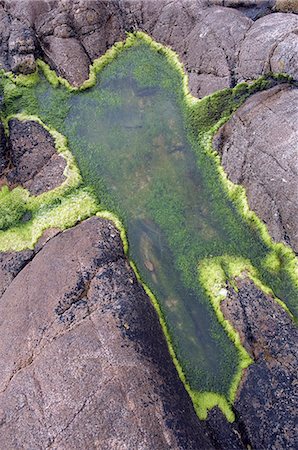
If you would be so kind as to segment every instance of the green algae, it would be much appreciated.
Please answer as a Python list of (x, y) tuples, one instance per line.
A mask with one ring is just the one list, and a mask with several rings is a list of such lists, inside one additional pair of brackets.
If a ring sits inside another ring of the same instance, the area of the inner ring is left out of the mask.
[[(90, 188), (83, 187), (80, 173), (73, 156), (67, 146), (66, 138), (55, 130), (47, 126), (36, 116), (21, 114), (1, 118), (8, 135), (8, 122), (13, 118), (24, 121), (34, 121), (40, 124), (51, 134), (54, 139), (56, 151), (67, 161), (64, 171), (65, 180), (57, 187), (49, 191), (36, 196), (30, 195), (29, 191), (19, 186), (11, 190), (4, 185), (0, 191), (0, 251), (20, 251), (26, 248), (33, 248), (37, 241), (46, 229), (53, 228), (66, 229), (95, 214), (99, 208), (98, 200)], [(27, 214), (29, 219), (22, 220)]]
[[(263, 223), (249, 210), (244, 190), (228, 181), (212, 148), (212, 138), (215, 132), (245, 100), (251, 94), (288, 79), (278, 76), (265, 77), (249, 85), (242, 83), (233, 89), (227, 89), (199, 101), (189, 94), (186, 77), (182, 66), (173, 52), (155, 43), (145, 35), (139, 33), (114, 47), (91, 67), (90, 78), (79, 88), (71, 87), (67, 81), (60, 78), (43, 63), (39, 62), (39, 77), (33, 76), (28, 82), (10, 75), (2, 80), (5, 98), (4, 116), (22, 113), (39, 116), (44, 123), (66, 135), (79, 164), (85, 182), (93, 187), (101, 202), (101, 216), (117, 222), (127, 252), (129, 240), (131, 264), (143, 284), (157, 311), (178, 373), (191, 397), (199, 417), (206, 418), (208, 410), (218, 404), (229, 419), (234, 420), (231, 408), (242, 371), (251, 361), (232, 327), (223, 318), (219, 305), (224, 294), (227, 280), (245, 270), (261, 288), (278, 296), (294, 311), (297, 297), (297, 265), (293, 253), (283, 245), (272, 242)], [(94, 213), (96, 201), (87, 212)], [(211, 304), (218, 320), (213, 319)], [(147, 171), (151, 164), (154, 173)], [(5, 242), (13, 242), (8, 235)], [(64, 215), (64, 205), (59, 211)]]

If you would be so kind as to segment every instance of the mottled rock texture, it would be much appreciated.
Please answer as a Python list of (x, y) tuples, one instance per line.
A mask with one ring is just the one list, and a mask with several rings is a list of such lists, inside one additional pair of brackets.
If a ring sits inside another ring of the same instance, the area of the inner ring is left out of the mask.
[(150, 0), (81, 0), (69, 1), (23, 0), (5, 0), (0, 8), (1, 66), (12, 71), (27, 73), (34, 70), (36, 57), (41, 56), (60, 74), (76, 85), (81, 84), (88, 76), (89, 66), (92, 61), (103, 54), (114, 42), (125, 39), (125, 31), (140, 30), (145, 31), (158, 41), (170, 46), (177, 52), (185, 65), (190, 77), (190, 88), (194, 95), (204, 96), (224, 87), (229, 87), (243, 79), (252, 79), (271, 70), (283, 71), (297, 77), (297, 63), (292, 62), (296, 59), (298, 44), (297, 40), (298, 18), (295, 14), (276, 13), (262, 16), (276, 10), (294, 11), (289, 2), (248, 0), (241, 1), (193, 0), (160, 1)]
[(65, 180), (64, 171), (66, 164), (66, 160), (61, 156), (57, 154), (54, 140), (50, 133), (42, 126), (36, 122), (32, 121), (22, 121), (13, 118), (9, 122), (9, 133), (6, 144), (4, 134), (0, 150), (0, 184), (7, 184), (12, 187), (19, 185), (29, 190), (32, 195), (37, 195), (49, 191), (58, 186)]
[(223, 302), (221, 308), (226, 318), (238, 332), (245, 348), (254, 360), (253, 364), (247, 369), (240, 386), (234, 408), (238, 424), (253, 449), (274, 449), (278, 450), (295, 449), (297, 444), (296, 420), (298, 411), (297, 371), (298, 367), (298, 330), (288, 313), (273, 299), (263, 293), (248, 279), (238, 280), (238, 293), (230, 289), (228, 297)]
[(223, 166), (228, 176), (234, 183), (241, 184), (245, 187), (250, 206), (266, 224), (271, 235), (277, 241), (283, 241), (290, 245), (298, 253), (298, 155), (297, 151), (298, 135), (298, 89), (288, 86), (272, 88), (268, 91), (256, 94), (246, 101), (233, 116), (219, 131), (215, 138), (215, 147), (221, 155)]
[[(238, 293), (231, 289), (221, 308), (225, 315), (239, 333), (244, 346), (255, 361), (246, 371), (234, 407), (237, 421), (229, 425), (218, 408), (212, 410), (206, 422), (199, 422), (173, 365), (155, 311), (126, 261), (118, 232), (110, 222), (94, 217), (63, 233), (49, 229), (33, 250), (0, 254), (0, 448), (7, 449), (174, 449), (197, 450), (292, 449), (296, 448), (294, 431), (297, 360), (297, 331), (290, 318), (275, 301), (258, 290), (248, 279), (238, 280)], [(297, 78), (297, 40), (298, 18), (294, 14), (270, 13), (275, 10), (295, 12), (295, 2), (279, 0), (178, 0), (174, 1), (136, 0), (63, 0), (2, 0), (0, 4), (0, 66), (13, 72), (29, 73), (35, 70), (36, 58), (40, 55), (60, 74), (77, 86), (88, 77), (89, 64), (104, 53), (113, 43), (125, 37), (125, 31), (142, 30), (177, 51), (189, 74), (191, 91), (195, 95), (202, 96), (271, 71), (284, 71)], [(286, 242), (297, 250), (297, 182), (297, 153), (294, 149), (297, 142), (297, 91), (289, 86), (258, 94), (249, 99), (220, 131), (215, 142), (228, 175), (233, 181), (246, 186), (250, 204), (267, 224), (273, 237)], [(10, 120), (8, 141), (0, 124), (0, 183), (21, 184), (35, 195), (50, 190), (64, 180), (65, 161), (56, 154), (52, 137), (37, 123)]]
[(154, 309), (125, 259), (119, 234), (111, 223), (98, 218), (92, 218), (50, 240), (20, 272), (5, 291), (0, 300), (0, 355), (1, 361), (0, 388), (0, 447), (18, 449), (60, 448), (141, 449), (198, 449), (210, 449), (214, 447), (209, 439), (206, 425), (198, 421), (168, 353), (167, 346)]

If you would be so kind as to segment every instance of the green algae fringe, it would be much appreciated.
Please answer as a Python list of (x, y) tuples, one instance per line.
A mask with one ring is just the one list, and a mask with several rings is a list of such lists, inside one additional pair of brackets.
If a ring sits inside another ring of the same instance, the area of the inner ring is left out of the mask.
[[(273, 271), (278, 270), (281, 258), (287, 261), (286, 271), (298, 288), (298, 264), (293, 251), (281, 243), (273, 242), (264, 223), (249, 208), (244, 188), (229, 181), (220, 163), (220, 158), (211, 145), (215, 133), (231, 116), (234, 111), (252, 94), (272, 86), (268, 77), (262, 77), (251, 84), (241, 83), (232, 90), (228, 89), (213, 94), (200, 100), (191, 95), (188, 84), (188, 77), (176, 53), (170, 49), (154, 41), (143, 32), (128, 33), (126, 41), (117, 43), (101, 57), (94, 61), (90, 68), (89, 78), (80, 86), (73, 86), (65, 79), (59, 76), (44, 61), (38, 60), (36, 73), (26, 76), (0, 72), (17, 86), (33, 87), (39, 78), (38, 71), (42, 72), (51, 85), (55, 87), (62, 85), (70, 92), (79, 92), (94, 86), (99, 72), (119, 55), (124, 49), (128, 49), (140, 41), (149, 45), (152, 49), (166, 57), (169, 64), (180, 74), (182, 82), (182, 91), (186, 121), (193, 134), (193, 146), (195, 150), (200, 142), (205, 151), (215, 160), (225, 191), (247, 223), (254, 226), (267, 246), (272, 250), (266, 261), (267, 266)], [(256, 270), (248, 260), (226, 256), (205, 259), (198, 266), (198, 277), (207, 293), (218, 320), (238, 350), (239, 358), (239, 365), (230, 388), (228, 400), (222, 395), (212, 392), (199, 392), (191, 389), (175, 353), (164, 317), (157, 299), (149, 288), (143, 281), (133, 261), (130, 264), (149, 297), (156, 311), (167, 342), (170, 353), (180, 378), (192, 400), (199, 419), (206, 419), (209, 410), (216, 405), (221, 409), (229, 421), (235, 420), (232, 407), (243, 371), (253, 362), (241, 343), (239, 335), (224, 317), (219, 305), (227, 294), (226, 286), (227, 278), (231, 280), (245, 272), (261, 290), (270, 295), (290, 313), (285, 304), (275, 297), (272, 291), (260, 281)], [(92, 192), (85, 189), (74, 190), (81, 182), (81, 176), (71, 153), (67, 148), (66, 139), (59, 133), (48, 127), (35, 116), (18, 115), (19, 120), (34, 120), (43, 125), (54, 137), (57, 150), (67, 161), (65, 172), (66, 180), (62, 185), (50, 192), (31, 198), (26, 190), (16, 191), (14, 195), (22, 196), (37, 209), (53, 200), (53, 196), (62, 196), (61, 204), (54, 209), (45, 210), (45, 216), (37, 216), (34, 223), (30, 222), (0, 232), (0, 247), (2, 251), (32, 248), (45, 229), (51, 227), (67, 228), (79, 221), (94, 214), (105, 219), (112, 221), (119, 230), (126, 255), (128, 255), (128, 243), (125, 230), (120, 220), (112, 212), (101, 210)], [(195, 123), (200, 108), (210, 108), (212, 106), (212, 116), (210, 120), (206, 119), (205, 128), (197, 133)], [(271, 74), (269, 78), (277, 83), (288, 82), (292, 79), (284, 74)], [(226, 106), (224, 93), (235, 93), (233, 101)], [(9, 195), (6, 188), (2, 195)]]

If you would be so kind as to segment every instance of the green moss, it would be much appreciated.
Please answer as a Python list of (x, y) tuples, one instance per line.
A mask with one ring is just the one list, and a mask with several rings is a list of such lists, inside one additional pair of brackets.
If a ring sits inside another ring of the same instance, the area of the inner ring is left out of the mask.
[(4, 186), (0, 191), (0, 230), (5, 230), (13, 226), (21, 220), (21, 219), (28, 210), (26, 205), (28, 197), (28, 193), (23, 188), (18, 187), (10, 191), (8, 187)]
[(0, 248), (2, 252), (11, 251), (20, 251), (26, 248), (32, 249), (45, 230), (49, 228), (57, 228), (61, 230), (71, 227), (83, 220), (93, 215), (98, 211), (99, 207), (97, 200), (88, 190), (79, 189), (61, 198), (54, 204), (42, 204), (39, 209), (35, 211), (31, 219), (27, 222), (15, 225), (4, 231), (0, 231)]

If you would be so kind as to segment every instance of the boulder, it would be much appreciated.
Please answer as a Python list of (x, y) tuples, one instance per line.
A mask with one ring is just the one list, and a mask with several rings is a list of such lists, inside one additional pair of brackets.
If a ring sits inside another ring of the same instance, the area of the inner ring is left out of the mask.
[(298, 16), (294, 14), (276, 13), (261, 18), (255, 22), (247, 33), (242, 43), (240, 48), (236, 70), (236, 77), (237, 81), (256, 79), (261, 75), (274, 71), (278, 71), (287, 72), (296, 79), (298, 78), (297, 65), (297, 60), (298, 40), (297, 36), (298, 26)]
[(11, 119), (9, 122), (9, 135), (7, 144), (8, 146), (7, 152), (11, 163), (11, 168), (6, 174), (6, 180), (10, 186), (20, 185), (29, 190), (30, 194), (37, 195), (48, 191), (58, 186), (65, 180), (64, 171), (66, 164), (66, 160), (61, 156), (57, 154), (54, 140), (50, 133), (41, 125), (33, 121), (21, 121), (17, 119)]
[(229, 178), (235, 183), (243, 185), (246, 189), (249, 205), (266, 224), (271, 235), (276, 241), (282, 241), (290, 245), (298, 253), (298, 224), (296, 219), (298, 215), (298, 161), (297, 146), (298, 134), (296, 125), (298, 120), (298, 90), (290, 86), (278, 86), (269, 90), (256, 94), (248, 99), (219, 131), (215, 137), (214, 144), (221, 157), (223, 166)]
[(296, 432), (297, 402), (298, 332), (297, 327), (289, 315), (275, 300), (261, 291), (247, 278), (237, 280), (238, 291), (229, 288), (229, 295), (222, 303), (221, 308), (225, 317), (238, 332), (242, 343), (255, 362), (246, 371), (241, 383), (234, 406), (236, 421), (241, 429), (243, 430), (250, 448), (283, 450), (295, 448)]
[(0, 356), (1, 360), (0, 389), (0, 448), (48, 448), (153, 449), (207, 449), (215, 448), (209, 439), (206, 426), (198, 420), (173, 364), (154, 308), (125, 259), (119, 234), (112, 224), (99, 218), (92, 218), (52, 238), (18, 274), (0, 299)]

